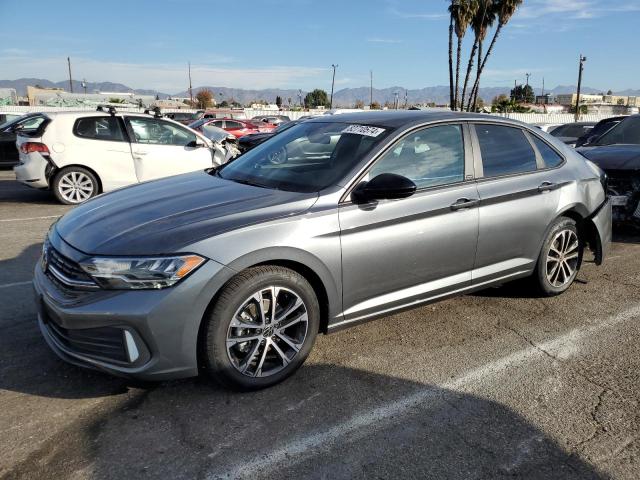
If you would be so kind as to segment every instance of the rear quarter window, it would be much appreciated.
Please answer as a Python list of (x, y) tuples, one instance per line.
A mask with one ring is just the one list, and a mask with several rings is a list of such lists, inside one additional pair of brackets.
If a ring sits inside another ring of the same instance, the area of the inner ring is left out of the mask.
[(553, 168), (558, 166), (562, 164), (564, 160), (554, 149), (545, 142), (537, 137), (531, 134), (532, 139), (542, 158), (545, 164), (546, 168)]
[(78, 137), (95, 140), (118, 141), (126, 141), (118, 118), (111, 116), (107, 117), (93, 117), (79, 118), (75, 123), (73, 129), (74, 135)]

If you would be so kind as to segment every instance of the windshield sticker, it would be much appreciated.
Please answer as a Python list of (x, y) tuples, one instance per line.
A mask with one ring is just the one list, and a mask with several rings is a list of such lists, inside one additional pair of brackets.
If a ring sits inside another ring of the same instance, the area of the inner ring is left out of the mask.
[(366, 136), (373, 137), (377, 137), (386, 130), (383, 128), (361, 125), (350, 125), (341, 132), (342, 133), (356, 134)]

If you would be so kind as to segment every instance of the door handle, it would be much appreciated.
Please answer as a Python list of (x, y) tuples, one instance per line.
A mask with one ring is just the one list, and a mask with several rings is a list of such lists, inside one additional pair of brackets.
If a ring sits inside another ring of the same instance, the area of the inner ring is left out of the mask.
[(455, 203), (454, 203), (450, 206), (451, 210), (455, 211), (465, 209), (471, 208), (476, 206), (480, 203), (478, 199), (459, 198)]
[(538, 188), (538, 192), (543, 192), (555, 190), (559, 186), (555, 183), (544, 181)]

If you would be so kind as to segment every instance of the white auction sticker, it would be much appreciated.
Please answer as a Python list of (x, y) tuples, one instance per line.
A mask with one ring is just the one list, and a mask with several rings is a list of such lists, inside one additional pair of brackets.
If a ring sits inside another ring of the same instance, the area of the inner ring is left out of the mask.
[(342, 133), (358, 134), (364, 136), (377, 137), (386, 130), (382, 128), (362, 125), (350, 125), (341, 132)]

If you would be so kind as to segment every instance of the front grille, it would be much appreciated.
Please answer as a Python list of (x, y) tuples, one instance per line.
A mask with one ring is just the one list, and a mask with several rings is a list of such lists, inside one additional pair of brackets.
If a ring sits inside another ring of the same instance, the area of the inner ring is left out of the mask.
[(113, 327), (103, 327), (83, 329), (67, 329), (60, 326), (49, 317), (46, 325), (52, 337), (63, 346), (67, 349), (73, 352), (93, 359), (105, 361), (111, 363), (130, 365), (124, 341), (122, 329)]
[(98, 287), (89, 275), (82, 270), (78, 263), (66, 257), (61, 254), (47, 242), (43, 251), (43, 256), (46, 256), (44, 263), (46, 266), (45, 274), (57, 284), (62, 284), (69, 288), (96, 288)]

